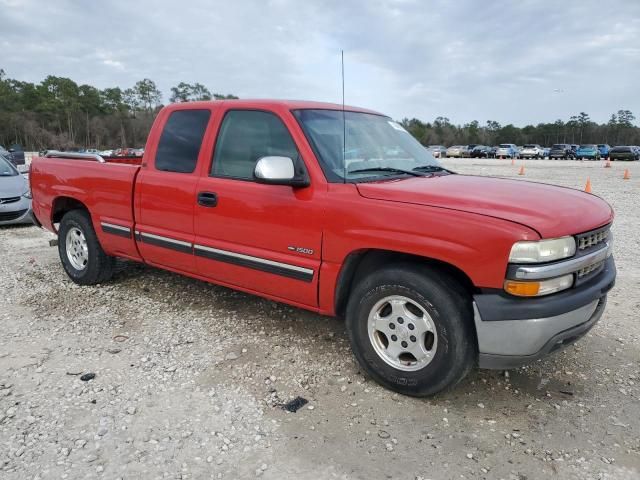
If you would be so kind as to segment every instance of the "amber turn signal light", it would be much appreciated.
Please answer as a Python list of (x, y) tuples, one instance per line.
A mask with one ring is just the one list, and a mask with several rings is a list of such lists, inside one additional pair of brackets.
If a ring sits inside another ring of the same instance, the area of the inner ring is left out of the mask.
[(573, 274), (569, 274), (559, 277), (537, 281), (524, 281), (506, 280), (504, 284), (504, 290), (512, 295), (524, 297), (529, 297), (542, 296), (568, 289), (573, 285)]
[(507, 280), (504, 285), (504, 290), (513, 295), (520, 296), (537, 296), (539, 292), (540, 288), (540, 282), (522, 282)]

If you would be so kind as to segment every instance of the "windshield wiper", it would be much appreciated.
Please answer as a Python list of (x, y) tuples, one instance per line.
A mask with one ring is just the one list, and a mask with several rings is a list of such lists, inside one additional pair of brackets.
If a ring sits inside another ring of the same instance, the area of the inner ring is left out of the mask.
[(426, 174), (413, 170), (407, 170), (391, 167), (370, 167), (372, 168), (367, 168), (352, 170), (346, 173), (356, 173), (379, 172), (386, 172), (407, 174), (409, 175), (421, 177), (427, 176)]
[(440, 166), (434, 165), (422, 165), (424, 166), (420, 166), (413, 169), (414, 171), (427, 172), (440, 172), (455, 173), (451, 171)]

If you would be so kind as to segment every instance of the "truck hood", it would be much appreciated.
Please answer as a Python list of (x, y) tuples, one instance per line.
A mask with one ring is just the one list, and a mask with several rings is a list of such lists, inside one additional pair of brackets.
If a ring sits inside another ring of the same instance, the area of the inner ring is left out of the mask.
[(471, 176), (455, 174), (429, 177), (420, 177), (356, 184), (360, 195), (366, 198), (457, 210), (503, 219), (524, 225), (535, 230), (544, 238), (550, 238), (576, 234), (591, 230), (611, 222), (613, 218), (613, 212), (608, 203), (596, 196), (573, 189), (538, 183), (489, 177)]

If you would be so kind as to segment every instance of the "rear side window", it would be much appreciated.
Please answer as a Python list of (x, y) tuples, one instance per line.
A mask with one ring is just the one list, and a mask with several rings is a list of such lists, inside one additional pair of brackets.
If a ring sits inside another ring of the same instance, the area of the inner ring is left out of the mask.
[(215, 150), (211, 174), (214, 176), (229, 177), (247, 180), (252, 180), (254, 176), (255, 165), (260, 158), (267, 156), (282, 156), (290, 158), (297, 162), (298, 152), (292, 137), (283, 122), (275, 114), (261, 111), (243, 110), (230, 110), (225, 116), (221, 126)]
[(204, 135), (210, 116), (210, 110), (180, 110), (172, 112), (166, 124), (160, 138), (156, 155), (155, 166), (157, 170), (182, 173), (192, 173), (195, 168)]

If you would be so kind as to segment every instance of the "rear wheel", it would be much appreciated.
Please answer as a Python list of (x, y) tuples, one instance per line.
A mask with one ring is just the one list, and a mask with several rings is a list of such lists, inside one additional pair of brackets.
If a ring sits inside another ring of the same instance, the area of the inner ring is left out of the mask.
[(418, 269), (408, 264), (399, 264), (373, 273), (361, 281), (355, 288), (348, 303), (346, 324), (352, 348), (357, 359), (368, 375), (385, 387), (403, 394), (415, 396), (429, 396), (454, 385), (464, 378), (474, 364), (476, 354), (475, 337), (472, 325), (473, 317), (470, 298), (451, 278), (438, 272), (425, 269)]
[(72, 210), (64, 215), (60, 223), (58, 247), (60, 259), (67, 274), (75, 283), (82, 285), (91, 285), (104, 282), (112, 277), (115, 265), (115, 258), (106, 254), (100, 245), (88, 213), (83, 210)]

